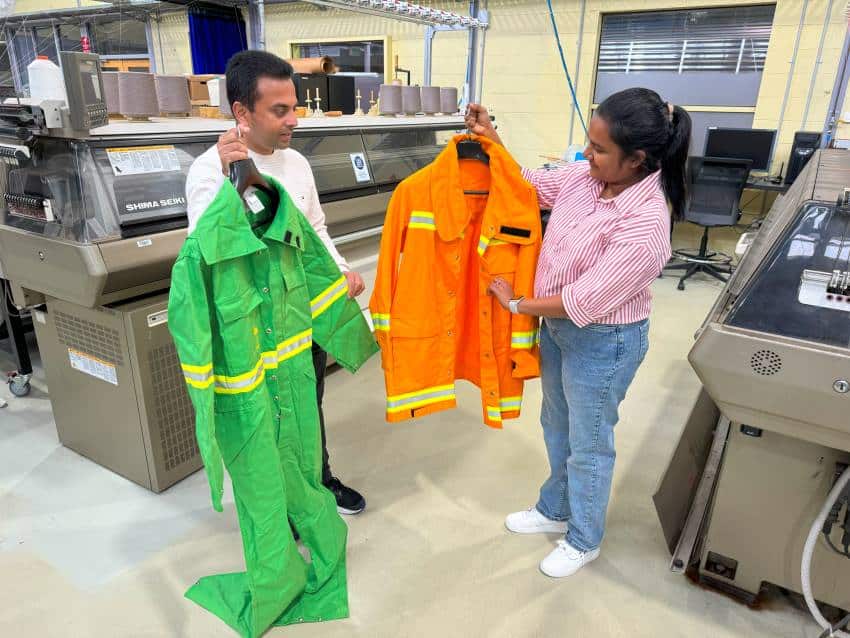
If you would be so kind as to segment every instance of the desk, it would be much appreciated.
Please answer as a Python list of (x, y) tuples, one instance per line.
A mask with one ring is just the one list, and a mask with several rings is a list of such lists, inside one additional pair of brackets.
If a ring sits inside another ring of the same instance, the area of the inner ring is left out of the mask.
[(779, 194), (783, 194), (788, 191), (791, 185), (786, 185), (784, 181), (777, 184), (766, 178), (753, 177), (749, 177), (745, 186), (745, 190), (757, 190), (765, 192), (762, 202), (760, 216), (764, 217), (766, 213), (767, 193), (772, 192)]

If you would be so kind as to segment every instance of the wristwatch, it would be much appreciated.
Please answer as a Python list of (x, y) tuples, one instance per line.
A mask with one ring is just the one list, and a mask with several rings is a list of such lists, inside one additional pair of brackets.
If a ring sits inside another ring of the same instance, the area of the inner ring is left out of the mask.
[(525, 299), (524, 295), (519, 297), (514, 299), (510, 299), (508, 302), (509, 309), (512, 314), (519, 314), (519, 309), (518, 307), (520, 302)]

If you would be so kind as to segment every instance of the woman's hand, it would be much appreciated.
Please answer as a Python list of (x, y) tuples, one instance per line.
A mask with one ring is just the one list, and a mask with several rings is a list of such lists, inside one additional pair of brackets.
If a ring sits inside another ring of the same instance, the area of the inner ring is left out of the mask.
[(480, 104), (470, 103), (467, 108), (465, 119), (466, 126), (473, 134), (486, 137), (497, 143), (502, 144), (502, 142), (494, 127), (487, 109)]
[(487, 292), (495, 297), (503, 308), (509, 309), (508, 302), (514, 298), (514, 291), (510, 283), (501, 278), (497, 277), (491, 281)]

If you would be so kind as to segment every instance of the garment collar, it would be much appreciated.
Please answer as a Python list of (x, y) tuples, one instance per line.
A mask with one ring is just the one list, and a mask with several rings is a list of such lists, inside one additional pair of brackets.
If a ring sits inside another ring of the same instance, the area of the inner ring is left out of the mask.
[[(502, 145), (480, 136), (471, 136), (482, 144), (483, 149), (490, 157), (491, 182), (482, 224), (481, 234), (489, 239), (498, 234), (503, 225), (520, 226), (531, 229), (539, 228), (539, 218), (535, 226), (532, 219), (525, 219), (529, 215), (539, 216), (535, 190), (522, 178), (520, 168)], [(457, 157), (457, 143), (470, 136), (462, 134), (454, 137), (430, 166), (431, 174), (431, 198), (434, 208), (437, 231), (443, 241), (452, 241), (461, 236), (470, 222), (470, 213), (467, 207), (460, 177), (462, 168)], [(527, 238), (510, 240), (520, 243), (529, 243), (537, 240), (535, 235)]]
[(302, 249), (304, 241), (300, 218), (300, 213), (282, 185), (273, 178), (263, 175), (269, 184), (278, 191), (280, 198), (279, 205), (269, 226), (260, 239), (256, 236), (247, 217), (242, 199), (230, 181), (225, 181), (214, 200), (202, 215), (191, 236), (197, 240), (205, 262), (211, 264), (248, 255), (254, 252), (267, 249), (263, 240), (268, 240)]
[[(651, 197), (658, 189), (660, 185), (661, 171), (659, 170), (648, 175), (640, 181), (627, 188), (611, 200), (605, 200), (611, 202), (618, 213), (623, 214), (634, 211), (637, 206)], [(604, 182), (596, 180), (592, 180), (592, 188), (598, 200), (605, 186)]]

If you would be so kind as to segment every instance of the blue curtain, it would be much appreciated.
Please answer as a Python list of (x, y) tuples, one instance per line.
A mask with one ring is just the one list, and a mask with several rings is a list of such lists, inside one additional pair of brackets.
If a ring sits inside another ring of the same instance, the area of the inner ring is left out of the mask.
[(224, 74), (227, 62), (232, 55), (247, 48), (247, 41), (245, 24), (238, 9), (228, 11), (212, 7), (202, 7), (194, 6), (189, 9), (189, 32), (194, 74)]

